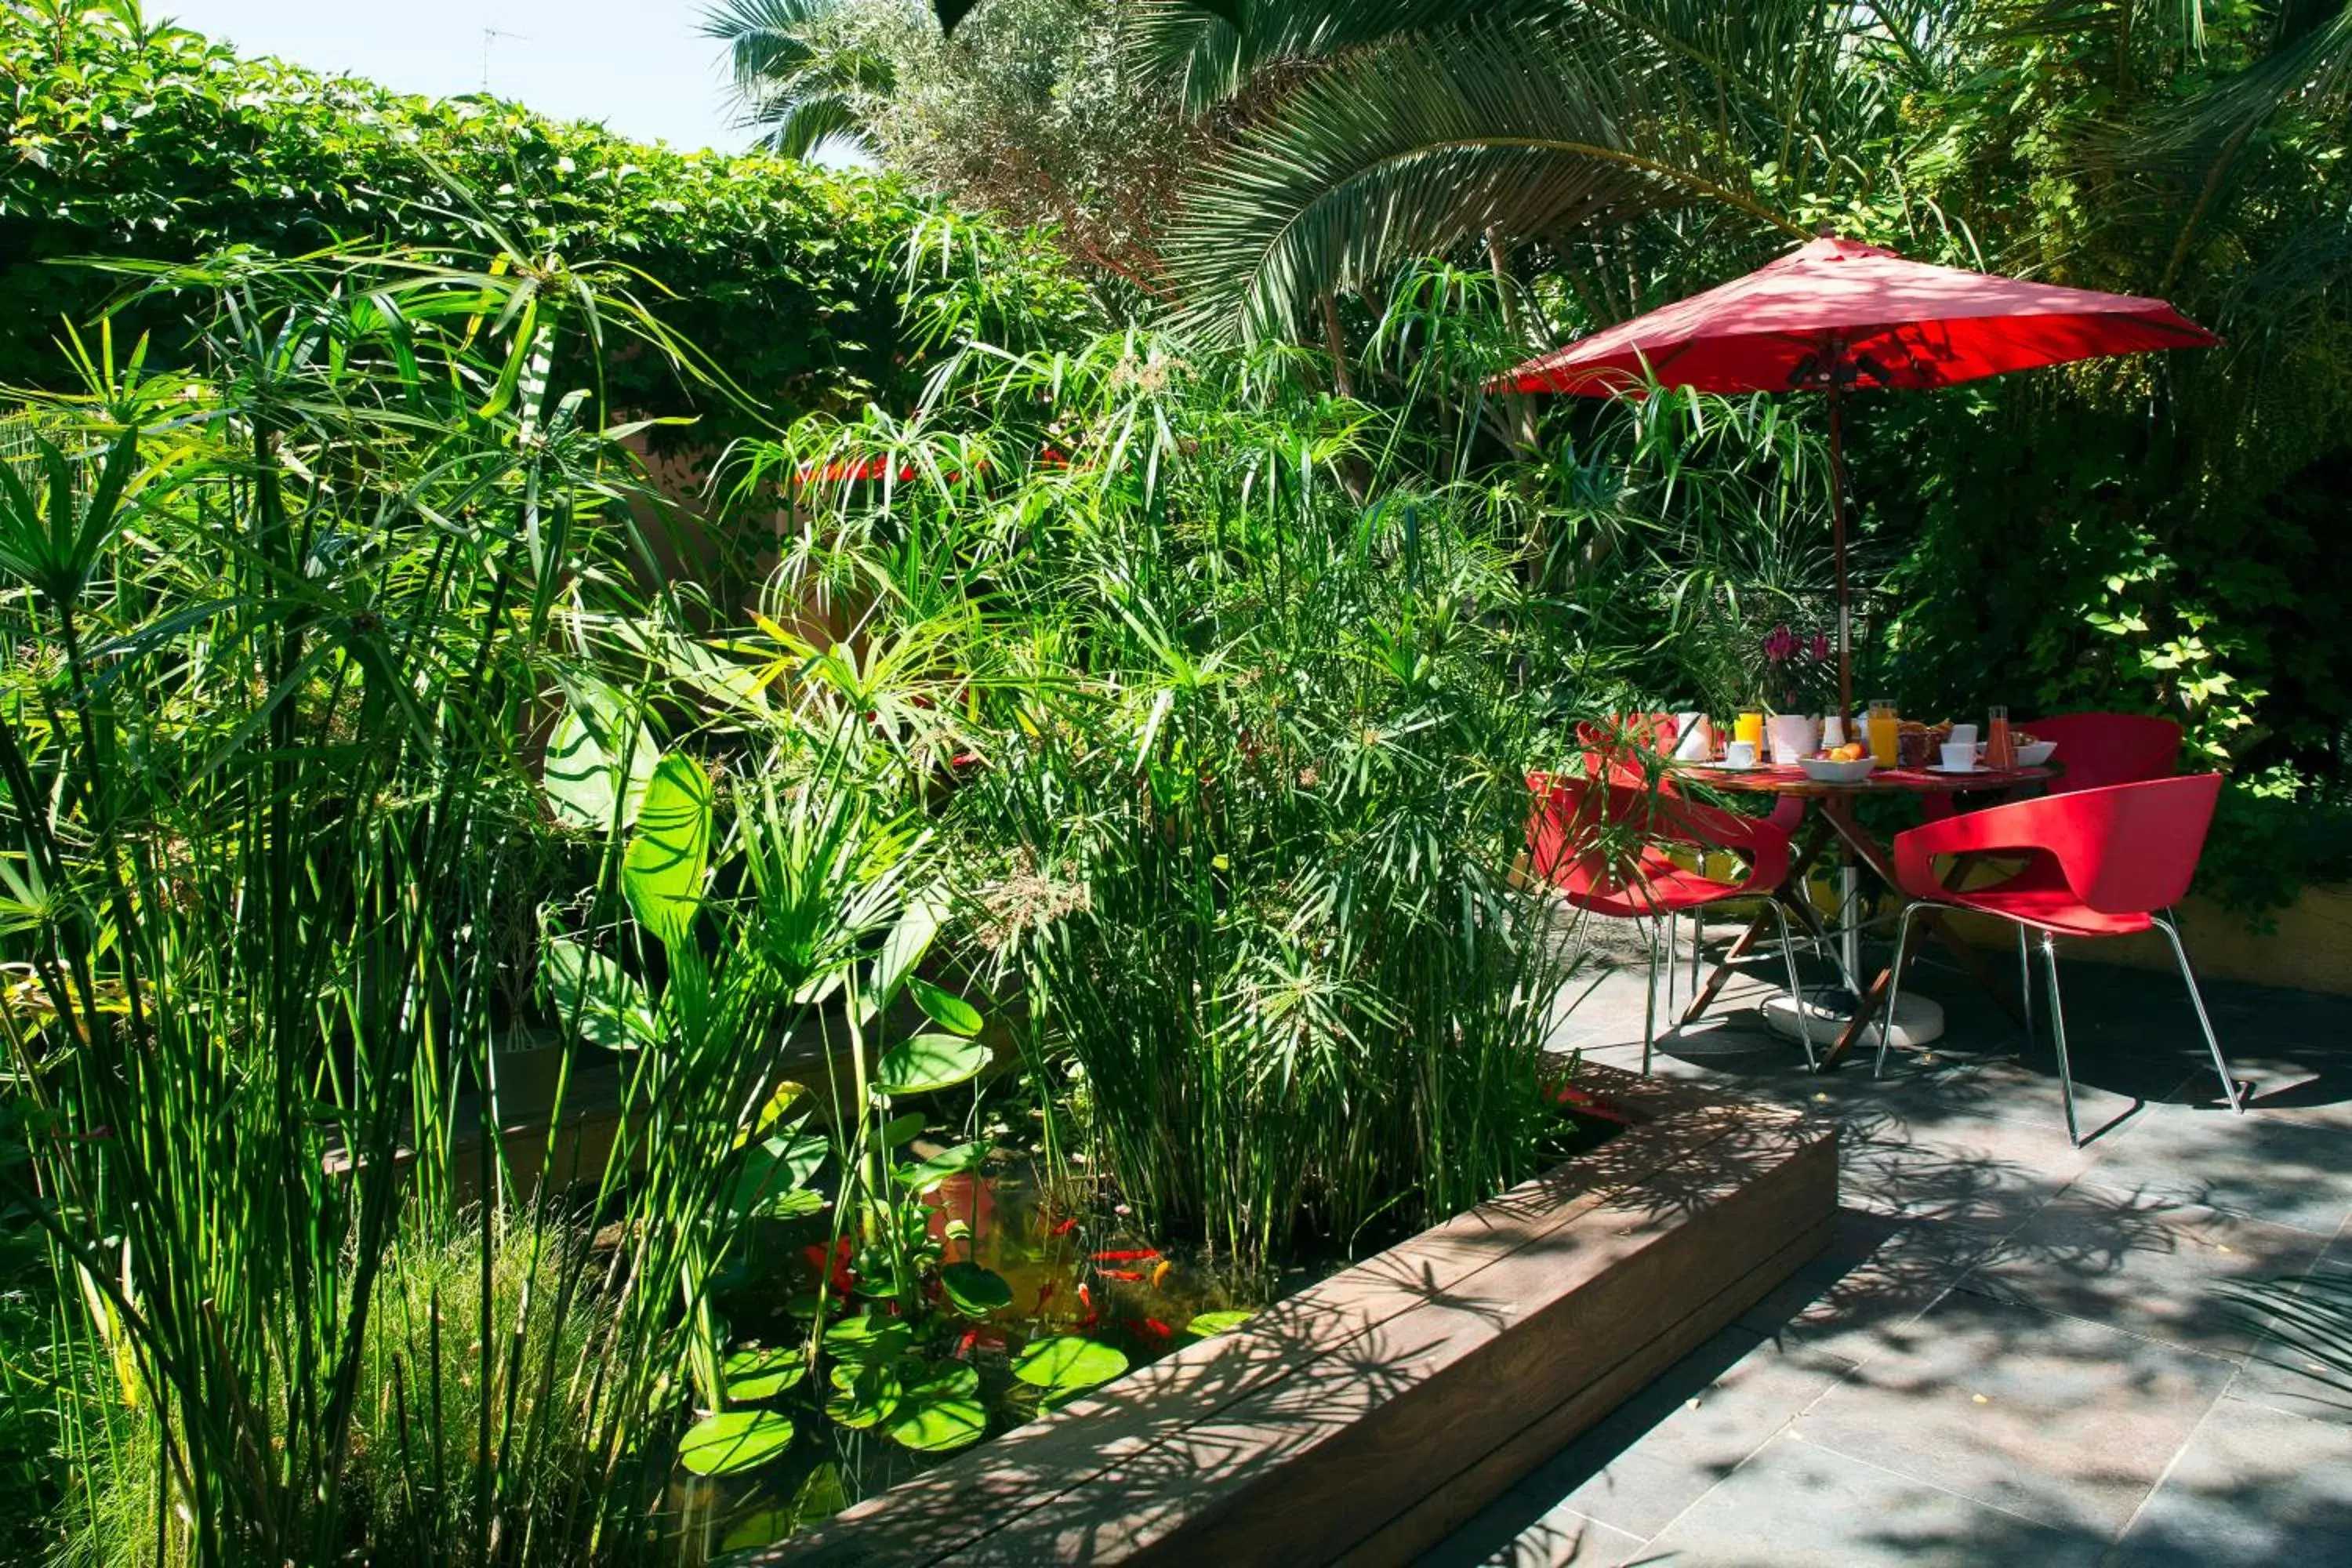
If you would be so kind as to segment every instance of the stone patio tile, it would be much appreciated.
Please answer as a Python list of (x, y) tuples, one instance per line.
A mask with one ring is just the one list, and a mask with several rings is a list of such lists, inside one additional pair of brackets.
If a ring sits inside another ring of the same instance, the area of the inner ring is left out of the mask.
[[(1997, 1120), (2054, 1134), (2065, 1142), (2063, 1090), (2046, 1041), (2027, 1059), (2003, 1058), (1970, 1066), (1938, 1081), (1937, 1095), (1944, 1116)], [(2100, 1150), (2148, 1108), (2180, 1093), (2188, 1075), (2177, 1062), (2115, 1053), (2093, 1055), (2072, 1051), (2078, 1121), (2090, 1149)]]
[(1776, 1438), (1646, 1544), (1640, 1563), (1685, 1568), (1981, 1568), (1987, 1564), (2032, 1564), (2036, 1568), (2086, 1568), (2097, 1561), (2105, 1537), (2034, 1522), (1804, 1440), (1801, 1427)]
[(2312, 1421), (2224, 1397), (2199, 1426), (2166, 1479), (2106, 1560), (2116, 1568), (2284, 1568), (2288, 1565), (2344, 1563), (2352, 1553), (2352, 1427)]
[[(2252, 1353), (2231, 1388), (2231, 1396), (2292, 1415), (2336, 1423), (2352, 1428), (2352, 1389), (2344, 1385), (2340, 1374), (2311, 1375), (2326, 1370), (2296, 1348), (2264, 1338), (2257, 1340)], [(2315, 1267), (2332, 1273), (2352, 1273), (2352, 1226), (2324, 1251)]]
[(1726, 1330), (1669, 1369), (1630, 1401), (1519, 1483), (1521, 1490), (1641, 1538), (1654, 1533), (1832, 1387), (1852, 1363), (1824, 1352), (1773, 1342), (1746, 1329)]
[(2352, 1130), (2169, 1104), (2151, 1108), (2109, 1142), (2084, 1183), (2117, 1192), (2203, 1205), (2332, 1237), (2352, 1218)]
[(2058, 1197), (2004, 1240), (1958, 1288), (1993, 1299), (2021, 1302), (2231, 1359), (2243, 1359), (2254, 1340), (2242, 1320), (2230, 1314), (2213, 1288), (2228, 1280), (2307, 1270), (2323, 1249), (2320, 1237), (2163, 1197), (2138, 1197), (2084, 1184)]
[(1936, 1302), (1991, 1250), (1995, 1238), (1984, 1232), (1932, 1221), (1897, 1218), (1848, 1207), (1840, 1213), (1840, 1231), (1828, 1247), (1737, 1321), (1739, 1326), (1790, 1348), (1860, 1364), (1888, 1348), (1891, 1331), (1909, 1322)]
[(1971, 1116), (1933, 1121), (1923, 1119), (1879, 1135), (1853, 1139), (1841, 1150), (1841, 1193), (1848, 1203), (1890, 1215), (1940, 1220), (2000, 1234), (2015, 1230), (2093, 1165), (2098, 1154), (2071, 1147), (2061, 1129)]
[(1809, 1411), (1799, 1428), (1806, 1439), (1934, 1483), (2014, 1514), (2109, 1538), (2120, 1531), (2236, 1370), (2229, 1362), (2034, 1309), (1954, 1292), (1908, 1324), (1885, 1331), (1888, 1352), (1866, 1361)]
[(1578, 1515), (1563, 1504), (1549, 1508), (1525, 1493), (1514, 1491), (1496, 1501), (1445, 1542), (1418, 1560), (1417, 1568), (1616, 1568), (1637, 1562), (1644, 1555), (1643, 1540)]
[[(2234, 1075), (2252, 1086), (2247, 1113), (2263, 1119), (2352, 1130), (2352, 1058), (2338, 1043), (2330, 1048), (2301, 1047), (2263, 1040), (2257, 1045), (2231, 1047), (2229, 1052)], [(2339, 1012), (2336, 1026), (2340, 1035), (2347, 1026)]]

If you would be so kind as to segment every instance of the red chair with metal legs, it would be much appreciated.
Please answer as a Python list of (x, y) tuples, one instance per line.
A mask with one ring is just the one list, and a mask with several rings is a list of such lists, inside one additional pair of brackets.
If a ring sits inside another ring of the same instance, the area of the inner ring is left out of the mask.
[[(1570, 906), (1586, 912), (1643, 922), (1649, 958), (1649, 988), (1645, 1002), (1643, 1072), (1648, 1074), (1654, 1051), (1660, 927), (1683, 912), (1740, 898), (1765, 897), (1780, 924), (1782, 952), (1792, 994), (1801, 994), (1786, 914), (1771, 894), (1787, 877), (1790, 855), (1789, 837), (1769, 824), (1664, 794), (1594, 779), (1535, 774), (1527, 781), (1535, 798), (1527, 826), (1529, 871), (1550, 886)], [(1664, 852), (1674, 847), (1729, 852), (1747, 861), (1746, 875), (1727, 882), (1678, 864)]]
[(2170, 778), (2178, 775), (2182, 733), (2180, 725), (2163, 718), (2105, 712), (2053, 715), (2018, 727), (2038, 739), (2057, 742), (2053, 760), (2063, 765), (2060, 775), (2051, 783), (2048, 794), (2064, 794), (2120, 784)]
[[(1672, 713), (1632, 713), (1600, 721), (1580, 721), (1575, 728), (1586, 776), (1643, 791), (1654, 785), (1662, 795), (1678, 796), (1682, 794), (1664, 764), (1672, 757), (1680, 734), (1679, 719)], [(1808, 805), (1801, 796), (1779, 796), (1765, 823), (1787, 839), (1802, 823)], [(1692, 909), (1691, 987), (1696, 994), (1701, 963), (1704, 934), (1702, 909)], [(1678, 940), (1678, 921), (1670, 921), (1666, 930), (1667, 956), (1671, 965)], [(1818, 953), (1823, 933), (1818, 917), (1812, 917), (1811, 933)]]
[[(2040, 935), (2070, 1139), (2081, 1145), (2054, 952), (2056, 938), (2107, 938), (2160, 929), (2170, 943), (2231, 1108), (2242, 1113), (2242, 1101), (2168, 910), (2189, 889), (2219, 796), (2221, 774), (2210, 773), (2091, 788), (2009, 804), (1933, 822), (1898, 836), (1892, 846), (1898, 888), (1909, 898), (1899, 925), (1885, 1016), (1891, 1017), (1899, 994), (1913, 919), (1923, 909), (1966, 910), (1995, 916)], [(1947, 887), (1935, 873), (1935, 858), (1972, 853), (2029, 857), (2022, 870), (1993, 885), (1961, 889)], [(1891, 1038), (1882, 1024), (1876, 1069), (1883, 1074)], [(2032, 1019), (2030, 984), (2027, 993), (2028, 1029)]]

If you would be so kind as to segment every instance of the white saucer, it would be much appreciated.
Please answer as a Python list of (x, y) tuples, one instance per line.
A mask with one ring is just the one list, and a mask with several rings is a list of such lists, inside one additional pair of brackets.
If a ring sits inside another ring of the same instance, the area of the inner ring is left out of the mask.
[(1941, 764), (1924, 764), (1921, 771), (1948, 775), (1962, 775), (1989, 773), (1999, 771), (1981, 764), (1962, 768), (1947, 767)]

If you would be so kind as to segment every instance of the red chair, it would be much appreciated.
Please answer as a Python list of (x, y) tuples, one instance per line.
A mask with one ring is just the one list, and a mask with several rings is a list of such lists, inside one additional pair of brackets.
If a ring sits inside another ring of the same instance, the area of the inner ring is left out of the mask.
[(2053, 716), (2018, 726), (2039, 740), (2057, 742), (2053, 760), (2063, 764), (2061, 774), (2050, 784), (2049, 794), (2077, 793), (2088, 789), (2173, 777), (2178, 773), (2182, 734), (2180, 726), (2168, 719), (2116, 713), (2093, 712)]
[[(1527, 781), (1536, 798), (1527, 826), (1529, 869), (1580, 911), (1643, 921), (1649, 952), (1649, 994), (1645, 1003), (1643, 1072), (1649, 1073), (1654, 1041), (1656, 981), (1661, 926), (1682, 913), (1735, 899), (1765, 897), (1778, 920), (1791, 994), (1801, 995), (1785, 911), (1770, 895), (1787, 877), (1790, 856), (1790, 838), (1772, 825), (1666, 794), (1592, 778), (1565, 778), (1534, 773)], [(1747, 873), (1738, 881), (1721, 881), (1674, 862), (1664, 851), (1676, 846), (1732, 853), (1748, 861)]]
[[(1910, 898), (1898, 927), (1885, 1018), (1894, 1016), (1914, 917), (1923, 909), (1960, 910), (1993, 915), (2018, 926), (2021, 957), (2028, 931), (2040, 932), (2070, 1139), (2080, 1143), (2055, 958), (2055, 939), (2114, 937), (2161, 929), (2171, 945), (2231, 1107), (2242, 1113), (2242, 1099), (2215, 1034), (2168, 908), (2189, 890), (2222, 782), (2219, 773), (2104, 786), (2031, 799), (1946, 818), (1899, 835), (1893, 845), (1897, 887)], [(1990, 852), (2030, 857), (2021, 871), (1991, 886), (1961, 889), (1948, 887), (1935, 874), (1936, 857)], [(1891, 1030), (1882, 1022), (1876, 1070), (1885, 1068)], [(2029, 1032), (2032, 1026), (2030, 970), (2027, 993)]]

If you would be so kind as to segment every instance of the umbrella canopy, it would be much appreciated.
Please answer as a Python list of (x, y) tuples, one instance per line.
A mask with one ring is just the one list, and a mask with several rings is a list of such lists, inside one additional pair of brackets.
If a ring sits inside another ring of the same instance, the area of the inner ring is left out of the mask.
[(2025, 281), (1913, 261), (1859, 241), (1825, 236), (1741, 278), (1527, 361), (1489, 384), (1497, 390), (1608, 395), (1642, 384), (1646, 372), (1662, 384), (1715, 393), (1790, 390), (1916, 389), (1948, 386), (1990, 375), (2101, 356), (2213, 343), (2219, 340), (2161, 300)]
[(1653, 378), (1661, 385), (1722, 394), (1784, 390), (1820, 390), (1830, 398), (1832, 508), (1839, 598), (1840, 709), (1850, 715), (1852, 703), (1842, 425), (1843, 395), (1855, 390), (1938, 388), (2004, 373), (2102, 356), (2210, 344), (2220, 341), (2160, 300), (2025, 281), (1914, 261), (1863, 242), (1825, 235), (1748, 275), (1540, 355), (1488, 382), (1490, 390), (1609, 395), (1638, 391)]

